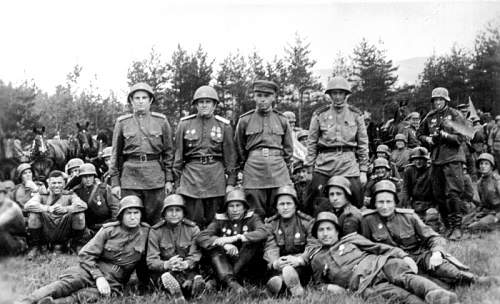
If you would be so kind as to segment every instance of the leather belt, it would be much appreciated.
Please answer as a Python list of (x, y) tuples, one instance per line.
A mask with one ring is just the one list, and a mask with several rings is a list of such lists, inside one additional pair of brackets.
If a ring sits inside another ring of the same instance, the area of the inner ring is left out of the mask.
[(186, 162), (191, 162), (195, 161), (200, 163), (203, 164), (209, 164), (223, 160), (221, 156), (213, 155), (205, 155), (207, 156), (189, 157)]
[(255, 149), (250, 151), (249, 156), (256, 155), (261, 155), (265, 157), (272, 156), (282, 156), (284, 155), (283, 151), (279, 149), (262, 148), (260, 149)]
[(131, 154), (126, 157), (126, 160), (130, 160), (143, 162), (159, 160), (161, 159), (161, 155), (159, 154)]
[(335, 147), (330, 147), (320, 148), (318, 153), (336, 153), (347, 152), (351, 152), (355, 150), (355, 148), (347, 146), (333, 146)]

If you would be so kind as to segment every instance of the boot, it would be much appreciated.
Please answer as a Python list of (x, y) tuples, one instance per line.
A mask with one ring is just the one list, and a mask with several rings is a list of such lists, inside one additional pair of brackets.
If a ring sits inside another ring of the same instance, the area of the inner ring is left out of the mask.
[(436, 289), (429, 292), (425, 295), (425, 302), (431, 304), (458, 304), (458, 298), (456, 294), (450, 291), (448, 291), (444, 289)]
[(40, 229), (34, 229), (28, 228), (28, 234), (27, 238), (28, 244), (31, 248), (27, 255), (27, 260), (32, 260), (36, 257), (44, 252), (42, 245), (43, 243), (43, 231), (40, 227)]
[(432, 273), (433, 276), (438, 278), (447, 283), (455, 285), (467, 285), (473, 283), (476, 278), (474, 274), (468, 271), (464, 271), (459, 269), (454, 265), (449, 262), (445, 261), (445, 262), (438, 266)]
[(206, 285), (204, 280), (201, 275), (196, 275), (193, 280), (192, 286), (191, 289), (191, 294), (192, 298), (198, 298), (202, 295), (205, 290)]
[(285, 266), (282, 271), (283, 281), (290, 291), (292, 295), (292, 297), (298, 297), (303, 296), (304, 292), (304, 288), (302, 287), (300, 283), (300, 279), (296, 270), (291, 266)]
[(245, 288), (241, 285), (239, 283), (234, 277), (227, 277), (225, 280), (226, 285), (237, 294), (242, 295), (247, 293), (247, 289)]
[(167, 272), (161, 275), (161, 281), (165, 289), (172, 295), (174, 299), (173, 299), (175, 304), (183, 304), (187, 303), (182, 293), (181, 287), (177, 280), (168, 272)]
[[(58, 281), (51, 283), (40, 288), (34, 291), (27, 297), (16, 303), (25, 304), (33, 304), (37, 303), (41, 300), (43, 300), (48, 301), (53, 298), (51, 296), (56, 293), (59, 289), (60, 286), (59, 281)], [(51, 302), (46, 302), (49, 303)]]
[(267, 287), (273, 296), (277, 296), (280, 292), (282, 288), (283, 284), (283, 280), (281, 276), (274, 276), (270, 278), (266, 284)]
[(40, 300), (37, 304), (72, 304), (77, 303), (77, 302), (73, 296), (69, 296), (67, 297), (66, 297), (54, 299), (51, 297), (46, 297)]
[[(391, 282), (398, 286), (402, 287), (407, 290), (416, 295), (426, 300), (426, 303), (432, 304), (436, 303), (437, 304), (445, 303), (449, 304), (453, 303), (457, 303), (457, 297), (455, 293), (449, 292), (442, 288), (438, 285), (432, 281), (422, 276), (413, 273), (405, 272), (395, 277)], [(442, 302), (442, 298), (443, 299), (455, 300), (450, 302)], [(429, 299), (433, 300), (431, 301), (428, 300), (428, 296), (430, 293)]]

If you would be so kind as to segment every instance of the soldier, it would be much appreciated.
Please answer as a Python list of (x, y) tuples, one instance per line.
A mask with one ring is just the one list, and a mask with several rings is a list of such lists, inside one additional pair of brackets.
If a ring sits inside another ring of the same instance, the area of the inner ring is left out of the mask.
[(309, 133), (309, 131), (307, 130), (300, 130), (302, 131), (298, 131), (296, 137), (299, 143), (300, 143), (305, 147), (307, 147), (308, 144), (307, 144)]
[(387, 159), (378, 157), (380, 158), (375, 159), (373, 163), (373, 172), (371, 176), (370, 180), (366, 185), (364, 193), (364, 205), (369, 208), (374, 208), (369, 203), (373, 195), (374, 186), (378, 181), (383, 180), (388, 180), (395, 184), (399, 192), (401, 188), (401, 179), (391, 176), (391, 168)]
[(75, 246), (81, 245), (85, 230), (85, 216), (84, 212), (87, 208), (87, 204), (83, 201), (73, 192), (64, 190), (65, 183), (63, 175), (63, 172), (55, 170), (50, 173), (48, 177), (48, 193), (34, 195), (25, 205), (25, 210), (28, 215), (28, 219), (29, 245), (33, 247), (27, 257), (32, 258), (39, 253), (43, 246), (47, 243), (54, 244), (56, 251), (63, 250), (69, 238)]
[(411, 258), (413, 258), (419, 268), (420, 272), (443, 281), (448, 284), (456, 285), (458, 284), (485, 283), (490, 279), (486, 277), (479, 277), (470, 272), (468, 267), (464, 265), (454, 257), (445, 251), (446, 240), (431, 228), (423, 223), (421, 219), (410, 209), (404, 209), (396, 208), (397, 200), (396, 190), (395, 185), (387, 181), (380, 181), (375, 186), (375, 191), (373, 199), (376, 210), (368, 210), (363, 213), (362, 232), (363, 235), (374, 242), (383, 243), (400, 248), (409, 253)]
[(487, 141), (489, 149), (494, 156), (496, 164), (500, 164), (500, 115), (495, 116), (495, 124), (489, 132), (488, 141)]
[(464, 118), (469, 118), (469, 104), (467, 103), (457, 104), (457, 108), (461, 113)]
[(411, 149), (421, 145), (420, 142), (416, 136), (416, 133), (419, 127), (420, 121), (420, 114), (417, 112), (412, 112), (407, 116), (407, 120), (409, 120), (409, 124), (406, 125), (401, 132), (406, 137), (407, 141), (407, 146)]
[(0, 182), (0, 245), (0, 258), (4, 256), (18, 254), (24, 251), (26, 248), (25, 234), (26, 236), (25, 222), (21, 208), (13, 201), (8, 197), (6, 188), (4, 182)]
[(483, 153), (478, 158), (478, 165), (481, 176), (477, 186), (480, 199), (480, 203), (476, 211), (468, 215), (464, 218), (464, 222), (467, 229), (473, 232), (482, 231), (488, 231), (498, 227), (498, 223), (500, 219), (500, 176), (495, 170), (495, 161), (493, 155), (487, 153)]
[(102, 153), (102, 157), (107, 168), (107, 171), (103, 174), (102, 179), (103, 183), (107, 184), (111, 186), (110, 172), (111, 164), (112, 147), (107, 147), (103, 149)]
[(295, 134), (296, 136), (298, 131), (299, 132), (303, 130), (302, 128), (296, 126), (296, 116), (294, 112), (290, 111), (286, 111), (282, 114), (287, 118), (290, 125), (290, 126)]
[[(206, 227), (212, 220), (216, 212), (220, 212), (224, 201), (224, 194), (232, 189), (236, 183), (236, 162), (237, 156), (233, 138), (233, 132), (228, 119), (212, 114), (219, 101), (217, 93), (211, 86), (202, 86), (196, 90), (193, 99), (193, 103), (196, 107), (198, 113), (181, 118), (176, 134), (176, 150), (173, 170), (179, 185), (177, 192), (183, 196), (186, 203), (186, 217), (194, 221), (201, 227)], [(229, 176), (226, 182), (225, 175)]]
[(395, 141), (395, 145), (396, 149), (393, 150), (390, 157), (390, 162), (395, 164), (396, 168), (398, 172), (399, 176), (402, 176), (405, 168), (409, 163), (409, 158), (410, 150), (406, 146), (407, 140), (404, 134), (397, 134), (394, 139)]
[(360, 207), (363, 201), (361, 188), (367, 181), (366, 173), (368, 169), (368, 136), (362, 113), (357, 109), (347, 104), (347, 100), (352, 92), (349, 84), (343, 77), (334, 77), (328, 84), (325, 94), (326, 98), (331, 100), (331, 105), (323, 107), (314, 112), (309, 128), (308, 149), (305, 166), (314, 167), (312, 185), (313, 190), (307, 204), (314, 205), (313, 199), (324, 195), (320, 188), (333, 176), (344, 176), (350, 180), (353, 194), (353, 204)]
[(322, 206), (316, 210), (315, 215), (320, 212), (327, 211), (334, 213), (336, 215), (339, 222), (339, 231), (341, 236), (343, 236), (354, 232), (361, 233), (361, 226), (362, 214), (360, 210), (351, 204), (352, 194), (349, 180), (347, 178), (340, 176), (334, 176), (330, 178), (325, 187), (325, 191), (328, 198), (328, 206)]
[[(246, 289), (239, 284), (238, 279), (242, 277), (244, 270), (260, 275), (258, 265), (255, 260), (259, 257), (263, 242), (267, 237), (267, 232), (265, 227), (259, 217), (253, 210), (249, 210), (249, 205), (242, 190), (237, 189), (230, 192), (226, 195), (225, 212), (216, 214), (215, 218), (209, 226), (199, 234), (197, 241), (201, 248), (207, 251), (216, 274), (219, 281), (239, 294), (246, 293)], [(250, 265), (254, 268), (252, 270), (248, 269)]]
[(151, 105), (155, 100), (152, 88), (147, 83), (137, 83), (131, 87), (127, 99), (132, 108), (133, 112), (119, 117), (116, 122), (113, 134), (110, 174), (113, 194), (119, 198), (123, 196), (136, 195), (140, 197), (144, 205), (144, 221), (150, 224), (155, 224), (161, 217), (161, 205), (166, 193), (172, 192), (173, 188), (172, 182), (173, 178), (172, 170), (173, 154), (172, 134), (170, 126), (165, 115), (150, 111)]
[(143, 204), (138, 196), (126, 196), (120, 202), (120, 208), (118, 214), (118, 221), (105, 224), (90, 242), (85, 245), (79, 253), (79, 265), (68, 269), (66, 273), (59, 277), (59, 280), (44, 286), (34, 291), (27, 297), (16, 303), (19, 304), (40, 304), (91, 303), (95, 302), (101, 297), (118, 296), (122, 295), (123, 285), (127, 283), (135, 268), (139, 279), (144, 279), (145, 271), (145, 256), (149, 230), (149, 225), (141, 222)]
[(149, 237), (147, 255), (147, 264), (150, 271), (153, 272), (153, 281), (167, 290), (174, 298), (174, 303), (185, 303), (185, 300), (182, 289), (183, 289), (195, 299), (205, 290), (205, 283), (201, 275), (197, 274), (198, 264), (201, 258), (201, 253), (195, 241), (201, 231), (194, 222), (184, 218), (185, 204), (183, 197), (177, 194), (172, 194), (167, 196), (163, 204), (162, 213), (162, 220), (152, 227)]
[(79, 172), (79, 168), (84, 162), (82, 159), (78, 158), (74, 158), (69, 160), (65, 167), (66, 179), (67, 179), (65, 189), (69, 190), (80, 183)]
[(293, 297), (302, 296), (304, 292), (304, 287), (310, 279), (310, 268), (301, 257), (309, 240), (311, 242), (310, 230), (313, 218), (303, 213), (297, 209), (297, 197), (295, 189), (290, 186), (283, 186), (278, 189), (275, 201), (277, 214), (266, 220), (266, 226), (268, 233), (267, 241), (264, 250), (264, 260), (268, 263), (268, 267), (271, 277), (267, 282), (267, 286), (273, 295), (278, 295), (285, 287), (289, 290)]
[(298, 161), (294, 166), (294, 172), (293, 170), (295, 184), (294, 184), (297, 194), (297, 209), (304, 212), (308, 214), (313, 214), (313, 210), (306, 205), (305, 206), (305, 202), (311, 190), (311, 185), (312, 175), (308, 168), (303, 167), (303, 162)]
[(256, 80), (253, 84), (253, 98), (256, 103), (256, 108), (240, 116), (236, 129), (235, 140), (238, 151), (240, 164), (243, 169), (243, 184), (250, 208), (263, 217), (269, 217), (274, 214), (273, 203), (276, 192), (279, 187), (292, 184), (290, 176), (293, 147), (292, 130), (285, 116), (273, 109), (273, 103), (276, 99), (278, 87), (274, 82), (263, 80)]
[(81, 183), (72, 189), (87, 205), (87, 209), (85, 211), (85, 221), (87, 228), (86, 238), (89, 239), (94, 236), (104, 223), (112, 221), (116, 221), (119, 205), (117, 200), (111, 193), (111, 187), (106, 184), (101, 182), (96, 178), (97, 174), (94, 164), (86, 163), (80, 166), (80, 171), (79, 175), (81, 179)]
[(354, 233), (339, 238), (339, 227), (337, 218), (332, 212), (321, 212), (317, 217), (312, 229), (312, 234), (322, 244), (308, 247), (304, 256), (311, 264), (314, 280), (321, 284), (328, 284), (327, 289), (348, 289), (365, 299), (375, 299), (380, 298), (401, 303), (425, 303), (439, 303), (458, 303), (457, 294), (443, 289), (431, 281), (416, 274), (418, 269), (414, 261), (401, 249), (381, 243), (375, 243), (358, 234)]
[(463, 118), (460, 112), (448, 106), (450, 100), (447, 89), (439, 87), (432, 91), (431, 99), (434, 109), (428, 113), (422, 122), (417, 133), (419, 140), (427, 146), (431, 152), (432, 165), (431, 174), (433, 195), (436, 201), (439, 202), (439, 209), (445, 225), (449, 230), (448, 237), (453, 240), (457, 240), (461, 238), (462, 233), (460, 229), (464, 207), (464, 203), (461, 198), (464, 191), (464, 181), (462, 165), (465, 161), (465, 136), (456, 132), (453, 124), (461, 124), (465, 127)]
[[(375, 157), (372, 159), (374, 160), (377, 158), (383, 158), (387, 160), (390, 168), (390, 175), (397, 178), (400, 178), (400, 174), (398, 169), (396, 165), (391, 159), (391, 152), (390, 148), (386, 145), (385, 144), (377, 145)], [(373, 164), (374, 161), (372, 161), (369, 167), (370, 172), (374, 171)]]
[(36, 193), (40, 192), (45, 193), (46, 191), (44, 184), (41, 182), (33, 182), (33, 172), (30, 163), (21, 163), (16, 169), (16, 185), (13, 190), (11, 194), (11, 199), (13, 200), (23, 209), (27, 201)]

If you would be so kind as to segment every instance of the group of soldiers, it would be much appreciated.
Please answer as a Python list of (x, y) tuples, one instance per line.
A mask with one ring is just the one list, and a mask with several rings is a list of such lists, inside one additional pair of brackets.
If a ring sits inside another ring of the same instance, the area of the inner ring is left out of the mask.
[[(166, 290), (177, 304), (216, 288), (227, 287), (239, 294), (247, 294), (244, 282), (265, 283), (271, 295), (303, 296), (306, 285), (311, 281), (326, 292), (338, 293), (353, 292), (366, 299), (379, 297), (405, 303), (459, 303), (452, 287), (465, 284), (498, 284), (498, 278), (477, 275), (446, 251), (446, 239), (461, 239), (463, 231), (493, 230), (500, 216), (500, 178), (495, 170), (495, 156), (487, 153), (477, 153), (479, 199), (473, 207), (472, 181), (467, 173), (466, 156), (475, 139), (467, 136), (468, 121), (460, 112), (449, 106), (450, 99), (445, 88), (434, 88), (431, 98), (433, 109), (420, 123), (413, 112), (408, 117), (408, 122), (395, 137), (393, 151), (386, 145), (380, 145), (370, 160), (365, 118), (359, 110), (347, 103), (351, 90), (349, 82), (337, 76), (328, 83), (325, 95), (330, 104), (314, 112), (308, 132), (295, 127), (294, 114), (277, 112), (273, 107), (279, 88), (273, 81), (256, 80), (251, 89), (256, 108), (240, 116), (234, 131), (229, 120), (213, 114), (220, 98), (214, 88), (205, 85), (196, 90), (192, 102), (198, 113), (181, 118), (174, 137), (166, 115), (149, 111), (155, 100), (153, 89), (143, 82), (131, 87), (128, 100), (133, 112), (117, 118), (111, 147), (104, 149), (103, 156), (110, 170), (101, 180), (97, 179), (95, 167), (78, 159), (69, 160), (65, 172), (54, 171), (49, 174), (46, 188), (38, 181), (33, 181), (30, 164), (18, 166), (18, 184), (12, 189), (5, 183), (0, 183), (0, 239), (4, 240), (6, 254), (22, 251), (26, 244), (20, 236), (27, 231), (28, 258), (33, 259), (49, 245), (55, 250), (73, 250), (78, 252), (79, 264), (67, 270), (58, 281), (43, 286), (22, 299), (18, 303), (73, 303), (96, 300), (103, 296), (120, 296), (134, 270), (142, 287), (155, 286)], [(304, 157), (297, 156), (302, 149)]]

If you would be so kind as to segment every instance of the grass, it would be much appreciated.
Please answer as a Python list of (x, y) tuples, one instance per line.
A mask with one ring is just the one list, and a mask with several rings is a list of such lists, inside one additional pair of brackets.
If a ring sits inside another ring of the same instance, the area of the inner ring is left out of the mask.
[[(31, 262), (24, 257), (11, 258), (0, 261), (0, 304), (10, 304), (21, 295), (27, 294), (35, 289), (56, 279), (64, 270), (77, 263), (77, 256), (47, 254), (39, 257)], [(448, 251), (470, 267), (474, 273), (482, 275), (500, 275), (500, 231), (489, 234), (485, 234), (474, 240), (468, 240), (449, 244)], [(365, 303), (381, 304), (381, 302), (365, 301), (351, 295), (343, 296), (333, 296), (311, 288), (308, 289), (305, 297), (300, 299), (281, 298), (277, 299), (267, 297), (261, 288), (255, 287), (249, 287), (250, 291), (248, 295), (242, 298), (230, 292), (223, 292), (208, 295), (192, 303), (237, 303), (241, 304), (260, 303), (275, 303), (279, 304), (290, 303), (306, 303), (310, 304), (321, 303), (356, 304)], [(482, 303), (487, 304), (500, 303), (500, 287), (488, 287), (473, 285), (466, 287), (461, 287), (455, 290), (459, 296), (460, 302), (473, 304)], [(105, 304), (139, 304), (162, 303), (170, 302), (167, 295), (162, 292), (154, 292), (150, 294), (140, 295), (134, 293), (135, 288), (127, 288), (125, 297), (119, 298), (103, 299), (98, 303)]]

